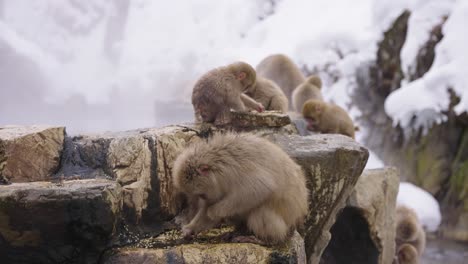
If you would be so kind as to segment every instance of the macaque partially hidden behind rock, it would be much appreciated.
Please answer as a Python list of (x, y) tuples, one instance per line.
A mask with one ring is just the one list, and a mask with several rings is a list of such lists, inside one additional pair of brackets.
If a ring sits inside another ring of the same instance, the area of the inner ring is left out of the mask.
[(236, 62), (223, 67), (216, 68), (206, 73), (198, 80), (193, 89), (192, 96), (192, 104), (194, 108), (195, 116), (195, 120), (219, 124), (229, 123), (230, 109), (241, 112), (249, 110), (255, 110), (261, 113), (265, 109), (263, 105), (243, 93), (251, 87), (255, 85), (256, 79), (256, 72), (250, 65), (244, 62)]
[(354, 139), (355, 137), (355, 129), (356, 129), (352, 120), (345, 110), (338, 106), (334, 104), (327, 103), (321, 100), (311, 99), (304, 103), (302, 111), (302, 115), (308, 124), (307, 129), (311, 131), (316, 131), (321, 133), (340, 134), (348, 136)]
[(300, 166), (295, 163), (282, 149), (265, 139), (249, 134), (216, 134), (206, 142), (199, 142), (189, 147), (178, 156), (175, 162), (173, 172), (173, 180), (176, 191), (187, 196), (189, 209), (188, 223), (182, 226), (182, 231), (185, 237), (191, 237), (204, 230), (214, 227), (224, 220), (234, 223), (238, 227), (246, 227), (255, 236), (238, 236), (232, 241), (241, 242), (257, 242), (263, 244), (276, 244), (286, 241), (291, 235), (296, 227), (302, 225), (305, 217), (308, 212), (308, 191), (304, 174)]
[(314, 99), (323, 101), (323, 97), (321, 91), (322, 86), (322, 82), (319, 76), (315, 75), (312, 75), (307, 78), (305, 82), (300, 85), (293, 91), (292, 96), (292, 103), (295, 111), (300, 113), (302, 111), (304, 103), (310, 99)]
[(394, 263), (403, 264), (415, 264), (420, 263), (420, 258), (425, 248), (426, 242), (426, 237), (425, 232), (421, 224), (415, 211), (410, 208), (403, 205), (398, 205), (396, 209), (396, 219), (395, 217), (396, 224), (396, 257)]

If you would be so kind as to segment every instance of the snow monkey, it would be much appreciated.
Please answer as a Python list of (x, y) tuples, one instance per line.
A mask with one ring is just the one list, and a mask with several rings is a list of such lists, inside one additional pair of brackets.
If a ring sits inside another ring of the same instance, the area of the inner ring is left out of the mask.
[(257, 77), (256, 84), (250, 87), (246, 90), (246, 94), (258, 102), (262, 104), (265, 108), (265, 110), (271, 110), (280, 111), (285, 114), (288, 110), (288, 100), (284, 93), (274, 82), (269, 80), (262, 77)]
[[(417, 257), (416, 262), (399, 262), (402, 263), (419, 263), (419, 258), (422, 254), (425, 248), (426, 241), (425, 232), (415, 212), (410, 208), (402, 205), (398, 205), (396, 209), (396, 246), (398, 250), (397, 253), (398, 258), (400, 258), (400, 252), (403, 258), (404, 257), (408, 259), (413, 255), (411, 252), (411, 248), (407, 246), (402, 247), (402, 245), (408, 244), (414, 247), (417, 253)], [(399, 251), (401, 246), (401, 252)]]
[(256, 239), (269, 244), (275, 244), (285, 241), (292, 233), (295, 227), (302, 224), (308, 212), (308, 190), (306, 186), (306, 180), (301, 167), (294, 162), (281, 148), (267, 140), (251, 134), (217, 133), (207, 141), (198, 142), (185, 149), (176, 159), (173, 170), (173, 179), (175, 190), (185, 194), (189, 197), (197, 197), (197, 213), (190, 222), (182, 227), (182, 231), (185, 237), (189, 237), (214, 226), (222, 220), (228, 220), (247, 227), (256, 237), (245, 237), (246, 241), (238, 240), (238, 242), (246, 242), (250, 239)]
[(404, 244), (399, 245), (396, 252), (396, 261), (392, 262), (395, 264), (418, 264), (420, 263), (419, 258), (420, 257), (416, 249), (413, 245), (406, 243), (402, 243)]
[[(257, 73), (258, 75), (273, 81), (283, 90), (290, 103), (291, 101), (291, 96), (294, 89), (306, 80), (304, 76), (298, 67), (290, 58), (283, 54), (274, 54), (276, 55), (271, 55), (262, 60), (256, 67)], [(289, 108), (292, 108), (291, 103)]]
[(204, 74), (196, 83), (193, 89), (192, 96), (192, 102), (194, 109), (196, 120), (206, 122), (223, 122), (229, 115), (230, 108), (239, 111), (246, 111), (246, 107), (262, 112), (264, 110), (264, 106), (242, 93), (256, 83), (256, 73), (252, 66), (244, 62), (236, 62), (223, 67), (216, 68)]
[(329, 133), (342, 134), (350, 137), (355, 138), (355, 128), (352, 120), (344, 109), (334, 104), (330, 104), (320, 100), (312, 99), (305, 102), (302, 110), (302, 114), (308, 124), (307, 129), (313, 131), (317, 131), (323, 133)]
[(306, 101), (311, 99), (315, 99), (323, 101), (323, 97), (321, 92), (322, 84), (320, 77), (316, 75), (312, 75), (307, 78), (305, 82), (301, 84), (293, 91), (292, 96), (292, 103), (295, 111), (300, 112), (302, 111), (303, 106)]

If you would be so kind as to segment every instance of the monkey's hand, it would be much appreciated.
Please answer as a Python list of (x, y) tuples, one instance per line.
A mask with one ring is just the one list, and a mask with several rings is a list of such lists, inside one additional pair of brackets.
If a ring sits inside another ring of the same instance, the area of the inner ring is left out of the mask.
[(257, 104), (257, 109), (256, 110), (260, 113), (265, 111), (265, 107), (260, 103)]
[(184, 238), (193, 238), (195, 236), (195, 232), (194, 231), (189, 225), (186, 225), (182, 227), (182, 234)]

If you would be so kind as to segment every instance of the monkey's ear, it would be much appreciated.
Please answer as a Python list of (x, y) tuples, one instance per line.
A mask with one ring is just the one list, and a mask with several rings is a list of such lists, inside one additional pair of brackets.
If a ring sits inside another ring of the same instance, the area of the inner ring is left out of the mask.
[(203, 164), (201, 165), (197, 168), (197, 172), (201, 175), (202, 175), (206, 176), (210, 170), (210, 167), (207, 165)]
[(243, 80), (247, 77), (245, 72), (242, 71), (237, 74), (237, 79), (242, 81)]

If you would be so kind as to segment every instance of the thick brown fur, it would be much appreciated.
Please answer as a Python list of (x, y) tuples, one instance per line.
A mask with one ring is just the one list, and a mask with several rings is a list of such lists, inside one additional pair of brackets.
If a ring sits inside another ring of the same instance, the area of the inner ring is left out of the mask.
[(305, 102), (303, 106), (302, 114), (308, 123), (308, 129), (312, 131), (317, 131), (323, 133), (329, 133), (340, 134), (348, 136), (354, 139), (355, 137), (355, 128), (352, 120), (345, 110), (338, 106), (334, 104), (330, 104), (320, 100), (312, 99)]
[(199, 142), (185, 149), (176, 159), (173, 170), (173, 180), (175, 189), (192, 197), (199, 197), (198, 212), (189, 224), (183, 226), (182, 230), (185, 236), (195, 235), (199, 232), (212, 227), (222, 220), (231, 220), (245, 224), (256, 237), (269, 244), (275, 244), (286, 240), (296, 226), (301, 225), (308, 211), (308, 190), (306, 186), (306, 180), (302, 170), (282, 149), (267, 140), (251, 134), (221, 134), (217, 133), (206, 142)]
[(420, 259), (419, 253), (418, 253), (416, 248), (412, 245), (407, 243), (404, 243), (397, 248), (396, 259), (398, 260), (397, 264), (418, 264), (420, 263), (419, 259)]
[(246, 94), (258, 102), (262, 104), (265, 108), (267, 110), (281, 111), (282, 113), (286, 113), (288, 110), (288, 100), (284, 93), (274, 82), (269, 80), (262, 77), (257, 77), (256, 84), (252, 86), (247, 89)]
[[(282, 89), (287, 98), (290, 103), (291, 101), (293, 91), (296, 87), (305, 81), (305, 77), (296, 64), (287, 56), (283, 54), (275, 54), (269, 56), (264, 59), (257, 65), (256, 69), (258, 76), (261, 76), (274, 82)], [(291, 103), (290, 108), (292, 107)]]
[(425, 248), (426, 243), (426, 239), (425, 232), (415, 212), (410, 208), (402, 205), (398, 205), (396, 209), (396, 242), (397, 248), (403, 244), (410, 244), (415, 247), (418, 253), (418, 256), (422, 255)]
[(229, 117), (230, 109), (238, 111), (246, 111), (247, 107), (259, 111), (263, 111), (264, 107), (259, 103), (243, 94), (248, 88), (255, 85), (256, 77), (256, 73), (252, 66), (244, 62), (236, 62), (223, 67), (216, 68), (206, 73), (198, 80), (193, 89), (192, 96), (192, 104), (194, 108), (196, 121), (211, 122), (215, 122), (219, 121), (224, 122)]
[(316, 75), (312, 75), (307, 78), (305, 82), (300, 85), (293, 91), (292, 98), (292, 103), (294, 108), (297, 112), (301, 112), (305, 102), (311, 99), (324, 100), (321, 92), (322, 84), (320, 77)]

